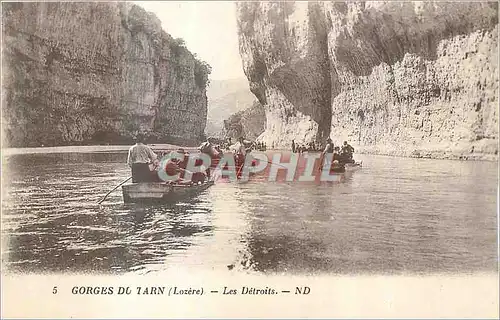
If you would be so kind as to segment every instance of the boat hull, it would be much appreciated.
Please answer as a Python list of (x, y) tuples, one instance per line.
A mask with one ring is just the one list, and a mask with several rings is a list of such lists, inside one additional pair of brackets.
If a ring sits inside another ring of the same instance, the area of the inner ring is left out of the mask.
[(194, 197), (214, 184), (213, 180), (202, 184), (185, 185), (179, 184), (153, 183), (134, 183), (122, 186), (123, 199), (125, 203), (139, 203), (150, 202), (169, 203), (173, 203)]

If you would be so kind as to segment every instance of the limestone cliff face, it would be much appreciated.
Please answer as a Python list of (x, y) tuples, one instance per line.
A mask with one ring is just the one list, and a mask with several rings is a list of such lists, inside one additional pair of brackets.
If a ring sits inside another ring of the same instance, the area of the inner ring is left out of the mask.
[(337, 143), (348, 139), (358, 150), (384, 154), (452, 158), (496, 158), (498, 148), (498, 3), (454, 3), (370, 2), (348, 3), (331, 2), (283, 3), (239, 3), (237, 7), (240, 47), (244, 68), (252, 90), (266, 110), (266, 132), (260, 137), (269, 145), (288, 146), (292, 140), (306, 142), (331, 136)]
[(223, 133), (225, 137), (230, 137), (236, 140), (240, 137), (245, 137), (246, 139), (255, 140), (264, 132), (266, 121), (265, 112), (263, 106), (257, 101), (255, 101), (250, 108), (238, 112), (232, 115), (227, 119), (223, 121), (224, 127)]
[(5, 141), (9, 146), (36, 146), (99, 142), (104, 143), (128, 142), (138, 131), (146, 133), (154, 141), (195, 143), (201, 139), (205, 128), (207, 107), (206, 88), (209, 67), (197, 60), (182, 44), (163, 31), (159, 19), (137, 6), (125, 3), (3, 3), (4, 79), (3, 114)]

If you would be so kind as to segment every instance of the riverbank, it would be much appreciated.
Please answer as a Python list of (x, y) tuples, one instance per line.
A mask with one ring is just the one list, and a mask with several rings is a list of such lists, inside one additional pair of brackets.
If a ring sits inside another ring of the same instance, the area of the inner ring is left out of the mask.
[(395, 145), (385, 144), (378, 144), (374, 146), (370, 146), (356, 147), (356, 153), (391, 156), (398, 157), (420, 158), (435, 159), (457, 160), (478, 161), (498, 161), (498, 141), (493, 139), (484, 139), (474, 143), (472, 147), (468, 142), (451, 144), (427, 144), (420, 146), (415, 146), (412, 148), (402, 148)]
[[(383, 145), (384, 146), (366, 147), (356, 147), (356, 154), (364, 154), (410, 158), (420, 158), (446, 160), (484, 161), (494, 162), (498, 161), (498, 155), (494, 153), (476, 152), (474, 149), (466, 151), (461, 148), (448, 148), (446, 149), (430, 148), (408, 152), (398, 149), (393, 146)], [(2, 149), (2, 155), (5, 156), (20, 154), (78, 153), (100, 153), (127, 152), (131, 145), (91, 145), (89, 146), (69, 146), (47, 147), (11, 148), (6, 148)], [(192, 152), (198, 151), (196, 147), (187, 147), (171, 144), (148, 144), (153, 150), (157, 151), (176, 150), (182, 147), (185, 151)], [(276, 149), (268, 151), (291, 151), (286, 149)]]
[[(91, 145), (89, 146), (69, 146), (47, 147), (14, 148), (6, 148), (2, 149), (2, 155), (4, 156), (20, 154), (36, 154), (63, 153), (94, 153), (98, 152), (107, 153), (124, 151), (128, 151), (131, 145)], [(156, 151), (175, 150), (182, 146), (170, 144), (147, 144), (152, 147), (152, 149)], [(197, 149), (196, 147), (182, 147), (187, 151), (193, 151)]]

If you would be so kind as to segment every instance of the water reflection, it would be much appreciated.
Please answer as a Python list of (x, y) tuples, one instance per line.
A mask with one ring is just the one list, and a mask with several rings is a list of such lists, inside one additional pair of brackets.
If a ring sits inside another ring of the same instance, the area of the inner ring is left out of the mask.
[(9, 247), (2, 259), (7, 261), (8, 269), (12, 271), (35, 272), (59, 272), (63, 271), (78, 272), (120, 272), (140, 269), (147, 265), (164, 264), (167, 256), (185, 250), (193, 244), (191, 238), (212, 232), (210, 204), (196, 199), (190, 202), (167, 206), (143, 206), (122, 204), (120, 191), (116, 193), (102, 206), (96, 205), (97, 200), (129, 171), (123, 164), (123, 154), (102, 154), (72, 154), (26, 155), (9, 157), (7, 164), (9, 174), (7, 179), (9, 191), (7, 201), (3, 201), (3, 239), (8, 233)]
[[(240, 263), (248, 269), (269, 273), (306, 273), (329, 272), (344, 274), (371, 273), (443, 273), (486, 271), (494, 271), (497, 267), (496, 250), (495, 187), (496, 168), (491, 163), (468, 163), (448, 161), (420, 161), (413, 159), (378, 158), (385, 162), (357, 173), (354, 179), (347, 179), (344, 183), (330, 186), (313, 186), (301, 188), (299, 192), (288, 185), (260, 185), (255, 188), (258, 194), (252, 199), (252, 192), (248, 192), (250, 231), (246, 234), (247, 250)], [(477, 175), (481, 171), (484, 180), (479, 185)], [(416, 176), (412, 169), (416, 162), (418, 171)]]
[(131, 272), (144, 273), (172, 268), (222, 269), (229, 272), (290, 273), (413, 273), (493, 271), (497, 269), (496, 245), (496, 207), (497, 169), (494, 163), (482, 163), (360, 156), (366, 165), (361, 171), (347, 175), (344, 181), (329, 183), (271, 183), (257, 175), (249, 183), (218, 183), (190, 201), (167, 206), (123, 204), (121, 193), (116, 191), (101, 205), (95, 204), (106, 192), (130, 174), (124, 162), (126, 153), (82, 153), (78, 154), (20, 155), (6, 157), (7, 175), (3, 175), (8, 191), (2, 190), (3, 195), (2, 240), (9, 241), (2, 259), (10, 272)]
[[(134, 270), (138, 266), (150, 264), (163, 264), (166, 256), (179, 250), (185, 250), (192, 244), (191, 237), (212, 232), (209, 218), (210, 210), (198, 210), (197, 215), (205, 215), (197, 219), (191, 213), (179, 207), (166, 208), (131, 206), (116, 207), (117, 212), (108, 208), (94, 215), (84, 214), (74, 214), (57, 217), (51, 217), (40, 222), (26, 222), (11, 233), (10, 243), (11, 249), (9, 257), (12, 269), (35, 272), (44, 271), (101, 271)], [(122, 209), (127, 214), (119, 214)]]

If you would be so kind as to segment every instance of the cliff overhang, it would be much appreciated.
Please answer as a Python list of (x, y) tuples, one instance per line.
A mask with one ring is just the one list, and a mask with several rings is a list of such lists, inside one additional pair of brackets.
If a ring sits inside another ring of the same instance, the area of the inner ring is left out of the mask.
[(466, 159), (496, 159), (498, 152), (498, 4), (494, 2), (456, 3), (442, 2), (274, 2), (268, 3), (246, 2), (237, 4), (239, 41), (244, 70), (253, 92), (266, 109), (266, 130), (260, 138), (270, 145), (289, 147), (292, 139), (304, 143), (316, 140), (323, 141), (329, 136), (338, 143), (348, 139), (359, 151), (393, 155)]

